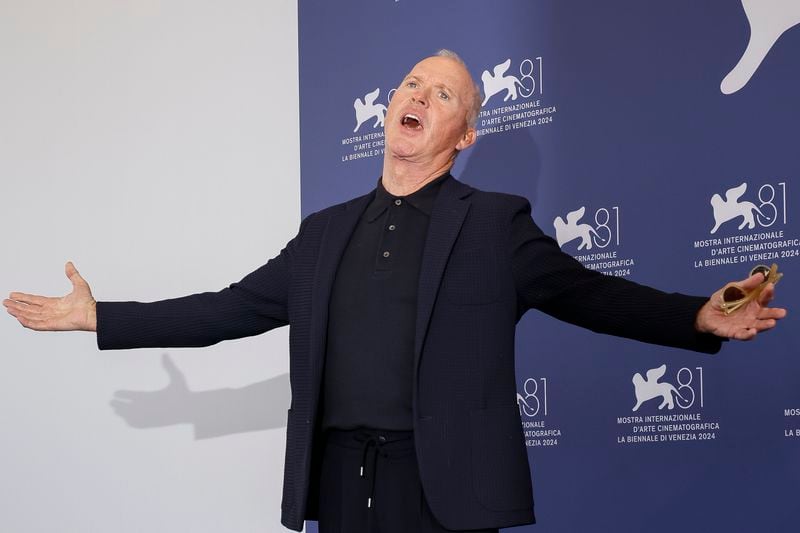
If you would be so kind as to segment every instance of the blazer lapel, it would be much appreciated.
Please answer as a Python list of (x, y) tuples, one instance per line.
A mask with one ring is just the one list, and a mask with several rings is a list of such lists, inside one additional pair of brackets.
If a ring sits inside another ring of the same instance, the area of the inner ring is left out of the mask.
[(322, 237), (314, 280), (314, 285), (312, 293), (312, 320), (310, 332), (311, 336), (312, 391), (319, 394), (327, 339), (327, 331), (329, 304), (333, 283), (342, 255), (360, 217), (374, 196), (373, 192), (347, 202), (341, 210), (331, 216)]
[(414, 357), (414, 375), (416, 375), (422, 348), (427, 331), (434, 303), (436, 299), (446, 264), (471, 203), (466, 198), (474, 189), (452, 178), (443, 183), (434, 205), (430, 220), (427, 237), (422, 259), (419, 277)]

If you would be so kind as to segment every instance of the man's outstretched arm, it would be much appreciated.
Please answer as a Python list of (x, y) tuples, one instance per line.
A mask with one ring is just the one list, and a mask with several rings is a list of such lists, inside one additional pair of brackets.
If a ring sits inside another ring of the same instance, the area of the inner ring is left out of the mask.
[(9, 312), (25, 327), (40, 331), (96, 331), (99, 349), (116, 349), (154, 347), (190, 347), (207, 346), (225, 340), (256, 335), (289, 323), (288, 295), (293, 259), (299, 248), (309, 217), (302, 222), (299, 232), (278, 255), (239, 281), (217, 292), (208, 292), (148, 303), (134, 302), (95, 302), (88, 284), (79, 274), (72, 263), (66, 264), (66, 273), (73, 286), (72, 293), (59, 298), (12, 292), (3, 303)]
[(207, 346), (225, 340), (252, 336), (289, 323), (288, 296), (293, 260), (300, 247), (304, 230), (311, 217), (307, 217), (301, 224), (299, 232), (278, 255), (239, 281), (217, 292), (207, 292), (176, 298), (147, 303), (135, 302), (96, 302), (89, 286), (71, 262), (66, 263), (65, 271), (73, 286), (72, 293), (62, 297), (50, 297), (14, 292), (3, 303), (7, 309), (24, 327), (40, 331), (96, 331), (99, 349), (114, 349), (156, 347), (188, 347)]
[[(720, 349), (720, 339), (750, 340), (759, 333), (772, 328), (786, 315), (786, 309), (769, 307), (769, 303), (774, 295), (774, 286), (768, 285), (757, 299), (730, 315), (725, 315), (721, 308), (724, 286), (707, 299), (674, 293), (670, 294), (623, 279), (588, 270), (567, 254), (563, 253), (555, 241), (543, 233), (531, 219), (529, 202), (519, 198), (519, 205), (512, 218), (511, 240), (515, 278), (519, 300), (519, 316), (530, 308), (537, 308), (559, 319), (602, 333), (632, 338), (645, 342), (714, 353)], [(759, 273), (735, 284), (747, 292), (764, 282), (764, 276)]]

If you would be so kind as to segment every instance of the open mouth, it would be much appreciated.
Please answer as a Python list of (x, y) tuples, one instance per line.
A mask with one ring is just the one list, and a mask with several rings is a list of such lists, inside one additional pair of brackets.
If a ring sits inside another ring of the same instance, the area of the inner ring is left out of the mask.
[(422, 129), (422, 124), (421, 119), (417, 116), (411, 113), (404, 115), (401, 122), (404, 127), (414, 130), (418, 130)]

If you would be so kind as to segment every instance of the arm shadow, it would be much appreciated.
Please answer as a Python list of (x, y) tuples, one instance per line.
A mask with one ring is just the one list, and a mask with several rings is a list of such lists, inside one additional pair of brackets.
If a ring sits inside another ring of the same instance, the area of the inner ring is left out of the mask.
[(162, 364), (169, 377), (169, 384), (161, 390), (149, 391), (120, 390), (115, 392), (110, 404), (117, 415), (129, 426), (138, 429), (146, 429), (190, 423), (194, 429), (195, 439), (213, 438), (227, 435), (285, 427), (286, 423), (286, 412), (284, 408), (291, 393), (287, 373), (240, 388), (227, 388), (215, 390), (193, 391), (189, 389), (184, 375), (168, 355), (163, 354)]

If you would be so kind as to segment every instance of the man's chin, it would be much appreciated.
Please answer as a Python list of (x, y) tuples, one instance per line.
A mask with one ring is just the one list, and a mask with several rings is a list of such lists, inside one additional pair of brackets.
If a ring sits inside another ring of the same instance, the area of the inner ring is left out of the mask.
[(386, 149), (386, 154), (396, 159), (401, 159), (406, 160), (414, 157), (418, 152), (417, 146), (413, 143), (405, 142), (401, 140), (393, 143), (391, 145), (387, 144)]

